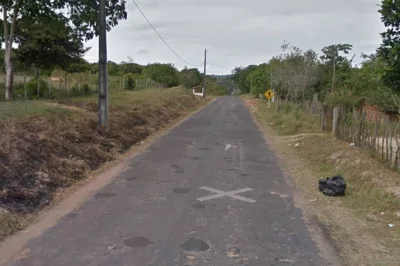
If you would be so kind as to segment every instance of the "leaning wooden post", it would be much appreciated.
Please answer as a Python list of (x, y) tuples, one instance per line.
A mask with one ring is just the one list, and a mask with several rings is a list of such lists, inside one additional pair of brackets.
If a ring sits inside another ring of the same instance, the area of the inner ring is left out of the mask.
[(334, 107), (333, 114), (332, 132), (332, 135), (336, 137), (338, 134), (339, 123), (340, 113), (340, 107)]

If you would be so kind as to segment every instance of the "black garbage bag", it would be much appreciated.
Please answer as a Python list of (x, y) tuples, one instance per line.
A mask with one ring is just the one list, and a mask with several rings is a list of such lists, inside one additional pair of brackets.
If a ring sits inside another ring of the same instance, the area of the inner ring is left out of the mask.
[(344, 196), (347, 186), (345, 181), (343, 177), (339, 176), (335, 176), (331, 178), (321, 179), (319, 182), (319, 190), (326, 196)]

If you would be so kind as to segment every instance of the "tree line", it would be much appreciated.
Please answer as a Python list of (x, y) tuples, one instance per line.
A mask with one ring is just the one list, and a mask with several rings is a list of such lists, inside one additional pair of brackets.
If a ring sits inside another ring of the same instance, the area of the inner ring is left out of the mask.
[[(13, 95), (13, 82), (14, 76), (13, 53), (17, 56), (24, 65), (34, 65), (38, 72), (40, 68), (46, 68), (55, 62), (62, 68), (66, 68), (71, 64), (80, 59), (87, 50), (83, 47), (84, 42), (91, 39), (99, 34), (99, 25), (98, 21), (99, 15), (98, 1), (86, 0), (2, 0), (0, 3), (1, 10), (3, 14), (0, 27), (1, 33), (1, 40), (4, 45), (4, 67), (6, 75), (5, 82), (5, 99), (11, 100)], [(119, 20), (127, 18), (127, 14), (124, 0), (111, 0), (107, 2), (107, 9), (106, 28), (108, 30), (117, 25)], [(15, 46), (19, 47), (15, 53)]]
[[(195, 87), (202, 86), (203, 82), (203, 74), (196, 68), (185, 68), (179, 71), (174, 65), (170, 64), (154, 63), (145, 65), (141, 65), (134, 62), (132, 58), (128, 57), (126, 61), (118, 62), (108, 61), (107, 71), (109, 76), (123, 77), (127, 80), (126, 85), (126, 89), (132, 90), (136, 89), (134, 80), (143, 79), (150, 79), (167, 87), (183, 86), (188, 89)], [(46, 77), (57, 76), (68, 74), (82, 73), (92, 75), (97, 75), (99, 68), (98, 63), (90, 63), (81, 57), (78, 57), (68, 64), (58, 65), (58, 58), (50, 56), (46, 60), (46, 64), (42, 64), (39, 68), (37, 64), (26, 64), (25, 59), (20, 57), (20, 49), (23, 50), (23, 46), (13, 50), (12, 58), (14, 65), (14, 73), (22, 74), (26, 76), (31, 76), (36, 77), (30, 82), (36, 84), (36, 81)], [(210, 75), (206, 77), (206, 85), (215, 93), (219, 95), (226, 94), (229, 88), (224, 85), (224, 80), (229, 80)], [(2, 54), (0, 54), (0, 61), (2, 58)], [(4, 72), (4, 64), (3, 69)]]
[[(85, 48), (85, 42), (98, 35), (98, 19), (99, 15), (98, 6), (98, 1), (86, 0), (1, 0), (0, 7), (4, 14), (0, 21), (0, 40), (5, 48), (1, 50), (0, 60), (5, 63), (1, 69), (5, 72), (4, 99), (9, 100), (13, 99), (14, 77), (15, 73), (30, 73), (37, 81), (42, 75), (49, 76), (55, 69), (70, 73), (85, 73), (98, 74), (98, 64), (86, 62), (83, 57), (90, 48)], [(131, 81), (135, 79), (149, 78), (168, 87), (182, 85), (188, 88), (198, 86), (202, 83), (203, 77), (199, 70), (186, 68), (179, 71), (171, 64), (165, 64), (155, 63), (144, 66), (134, 63), (132, 59), (119, 63), (108, 61), (108, 74), (112, 76), (124, 76)], [(106, 7), (107, 11), (107, 31), (118, 25), (118, 21), (128, 18), (124, 0), (109, 0)], [(227, 93), (220, 86), (216, 79), (207, 76), (208, 83), (222, 93)]]
[(259, 65), (252, 65), (245, 67), (234, 68), (232, 78), (241, 93), (249, 93), (258, 96), (272, 86), (279, 98), (288, 101), (302, 101), (312, 99), (314, 94), (318, 94), (320, 99), (355, 107), (366, 101), (387, 110), (399, 110), (400, 80), (400, 32), (398, 26), (400, 22), (400, 7), (395, 1), (382, 0), (379, 11), (382, 21), (387, 29), (382, 35), (382, 44), (374, 54), (361, 54), (361, 63), (355, 64), (355, 55), (351, 55), (353, 46), (349, 44), (333, 44), (325, 47), (318, 53), (312, 50), (303, 50), (287, 42), (283, 42), (280, 53), (267, 62)]

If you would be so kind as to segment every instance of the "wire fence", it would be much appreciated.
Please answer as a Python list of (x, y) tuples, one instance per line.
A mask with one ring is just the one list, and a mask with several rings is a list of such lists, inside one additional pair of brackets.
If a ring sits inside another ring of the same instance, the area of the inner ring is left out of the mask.
[[(97, 93), (98, 89), (98, 76), (96, 75), (83, 73), (81, 74), (68, 74), (56, 77), (40, 77), (39, 80), (35, 80), (32, 76), (24, 75), (16, 75), (14, 79), (13, 88), (13, 99), (45, 99), (69, 97), (80, 96)], [(127, 76), (108, 76), (108, 87), (109, 91), (136, 90), (158, 88), (166, 88), (166, 85), (155, 81), (149, 78), (137, 79)], [(0, 75), (0, 100), (4, 98), (4, 86), (5, 80), (4, 75)]]
[[(295, 105), (308, 115), (311, 116), (320, 122), (320, 129), (326, 132), (330, 132), (333, 136), (346, 141), (371, 153), (385, 162), (394, 168), (400, 169), (400, 123), (398, 114), (391, 114), (389, 115), (382, 110), (378, 112), (372, 112), (367, 108), (349, 108), (342, 106), (331, 106), (314, 99), (313, 101), (307, 101), (299, 103), (288, 103), (291, 105)], [(276, 106), (277, 112), (286, 109), (282, 106), (289, 104), (285, 102), (277, 101)]]

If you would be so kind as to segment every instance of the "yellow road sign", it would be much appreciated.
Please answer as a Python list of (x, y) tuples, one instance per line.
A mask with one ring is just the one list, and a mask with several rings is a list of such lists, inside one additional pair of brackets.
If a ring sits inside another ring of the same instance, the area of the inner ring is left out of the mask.
[(274, 95), (274, 92), (273, 91), (269, 89), (269, 90), (266, 91), (264, 95), (268, 100), (272, 99)]

